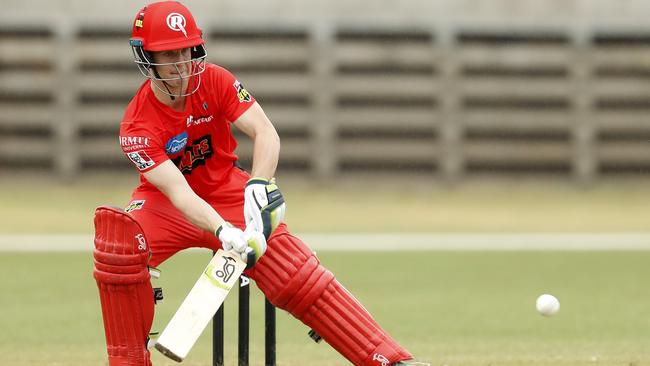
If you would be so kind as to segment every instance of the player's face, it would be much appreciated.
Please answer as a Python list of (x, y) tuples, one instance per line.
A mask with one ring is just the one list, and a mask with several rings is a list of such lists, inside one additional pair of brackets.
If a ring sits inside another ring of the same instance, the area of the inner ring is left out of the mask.
[(163, 65), (155, 66), (161, 78), (166, 79), (173, 79), (166, 81), (168, 85), (176, 88), (181, 87), (181, 83), (187, 85), (187, 79), (192, 72), (191, 53), (190, 48), (183, 48), (185, 49), (169, 50), (166, 51), (152, 52), (155, 64), (167, 64)]

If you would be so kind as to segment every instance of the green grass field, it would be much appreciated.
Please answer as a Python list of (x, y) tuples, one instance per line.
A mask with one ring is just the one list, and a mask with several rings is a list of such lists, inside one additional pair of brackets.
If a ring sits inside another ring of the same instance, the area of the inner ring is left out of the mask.
[[(436, 365), (515, 365), (538, 366), (562, 365), (637, 366), (650, 364), (650, 292), (645, 281), (650, 275), (650, 252), (439, 252), (431, 251), (405, 253), (369, 252), (323, 252), (319, 254), (323, 262), (366, 306), (386, 329), (420, 358)], [(91, 275), (91, 253), (0, 253), (0, 344), (1, 364), (14, 366), (107, 365), (97, 290)], [(308, 329), (280, 310), (278, 316), (278, 364), (286, 366), (313, 365), (334, 366), (348, 364), (324, 343), (316, 344), (307, 337)], [(154, 328), (160, 330), (179, 304), (208, 258), (208, 254), (195, 251), (181, 254), (162, 265), (163, 275), (155, 284), (164, 286), (166, 299), (158, 308)], [(255, 289), (252, 297), (251, 354), (253, 365), (262, 365), (262, 300)], [(558, 316), (547, 318), (537, 315), (534, 306), (536, 296), (545, 292), (554, 293), (563, 306)], [(227, 355), (234, 366), (236, 295), (227, 302)], [(183, 365), (210, 365), (210, 337), (207, 332)], [(154, 351), (154, 365), (176, 365)]]
[[(366, 306), (388, 331), (422, 360), (430, 360), (433, 365), (616, 366), (650, 366), (650, 295), (645, 280), (650, 277), (650, 252), (370, 252), (319, 252), (321, 259)], [(334, 182), (316, 185), (298, 181), (280, 181), (288, 203), (287, 219), (294, 232), (367, 233), (396, 232), (602, 232), (613, 233), (647, 232), (650, 207), (650, 187), (642, 182), (613, 183), (584, 188), (558, 182), (498, 181), (465, 184), (452, 188), (426, 181), (410, 182)], [(92, 253), (0, 253), (0, 365), (25, 366), (73, 366), (106, 365), (103, 329), (97, 292), (92, 275)], [(0, 234), (43, 234), (92, 233), (92, 212), (98, 204), (126, 205), (134, 178), (112, 177), (79, 180), (66, 184), (47, 178), (4, 178), (0, 185)], [(278, 314), (279, 366), (335, 366), (348, 364), (325, 344), (316, 344), (307, 337), (307, 328), (280, 310)], [(191, 252), (178, 255), (163, 265), (163, 277), (153, 285), (164, 287), (166, 300), (158, 307), (153, 330), (160, 330), (175, 311), (209, 257), (207, 253)], [(262, 365), (262, 300), (258, 291), (253, 291), (251, 358), (254, 365)], [(546, 291), (557, 295), (563, 306), (557, 317), (543, 318), (534, 310), (535, 297)], [(234, 366), (236, 295), (227, 301), (227, 357)], [(210, 365), (210, 335), (206, 333), (183, 365)], [(154, 351), (153, 360), (156, 366), (177, 365)]]
[[(294, 232), (434, 232), (616, 232), (649, 231), (647, 215), (650, 210), (650, 186), (642, 181), (604, 183), (588, 188), (580, 188), (570, 183), (554, 181), (492, 181), (464, 184), (451, 188), (421, 178), (396, 181), (371, 180), (343, 181), (317, 184), (298, 180), (280, 179), (279, 183), (287, 200), (287, 221)], [(92, 214), (96, 206), (103, 204), (126, 206), (136, 181), (133, 176), (118, 175), (79, 180), (67, 184), (48, 178), (4, 178), (0, 183), (0, 234), (7, 233), (92, 233)]]

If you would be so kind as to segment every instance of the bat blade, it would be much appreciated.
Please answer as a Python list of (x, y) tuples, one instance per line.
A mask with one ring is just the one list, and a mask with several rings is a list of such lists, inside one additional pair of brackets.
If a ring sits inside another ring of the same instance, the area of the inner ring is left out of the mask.
[(156, 342), (155, 348), (171, 359), (180, 362), (184, 360), (218, 309), (222, 304), (244, 270), (247, 265), (235, 251), (228, 251), (218, 250), (206, 267), (189, 293), (165, 328)]

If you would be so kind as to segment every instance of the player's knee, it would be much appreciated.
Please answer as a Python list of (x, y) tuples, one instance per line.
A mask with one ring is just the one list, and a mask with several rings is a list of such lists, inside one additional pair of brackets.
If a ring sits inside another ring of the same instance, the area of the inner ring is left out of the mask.
[(315, 255), (314, 255), (304, 264), (279, 295), (278, 300), (286, 310), (290, 312), (296, 317), (301, 318), (304, 313), (310, 309), (317, 299), (321, 298), (328, 286), (334, 279), (334, 275), (328, 270), (321, 265)]
[(149, 250), (143, 230), (131, 216), (119, 209), (107, 207), (99, 207), (95, 214), (95, 240), (94, 261), (95, 265), (94, 276), (97, 281), (109, 284), (123, 285), (144, 282), (149, 280), (149, 273), (147, 267), (149, 256)]
[(269, 244), (269, 248), (255, 268), (255, 279), (258, 285), (274, 305), (291, 313), (299, 318), (310, 309), (317, 299), (321, 297), (328, 286), (334, 279), (334, 275), (322, 265), (316, 256), (307, 246), (294, 236), (289, 234), (285, 235), (273, 236)]

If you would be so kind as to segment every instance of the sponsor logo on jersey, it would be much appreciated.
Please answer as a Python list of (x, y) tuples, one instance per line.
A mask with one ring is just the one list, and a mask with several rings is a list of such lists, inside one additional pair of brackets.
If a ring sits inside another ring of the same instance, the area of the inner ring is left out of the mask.
[(165, 150), (168, 155), (173, 155), (181, 151), (185, 148), (188, 139), (188, 135), (186, 131), (185, 131), (180, 134), (171, 138), (165, 145)]
[(182, 32), (187, 38), (187, 33), (185, 28), (186, 24), (186, 20), (183, 15), (175, 12), (169, 14), (166, 19), (167, 26), (172, 30), (174, 31), (178, 31)]
[(240, 103), (245, 102), (250, 102), (251, 100), (251, 96), (250, 94), (243, 86), (237, 79), (233, 85), (237, 92), (237, 95)]
[(145, 137), (137, 136), (120, 136), (119, 139), (120, 146), (122, 147), (123, 151), (127, 151), (140, 150), (149, 147), (149, 138)]
[(127, 154), (128, 158), (134, 163), (139, 170), (144, 170), (156, 164), (145, 152), (146, 151), (140, 150), (139, 151), (131, 152)]
[(213, 115), (206, 116), (202, 116), (195, 118), (191, 115), (186, 119), (186, 126), (189, 127), (193, 125), (198, 125), (211, 122), (214, 118)]
[(139, 210), (144, 206), (145, 200), (134, 200), (129, 203), (129, 204), (124, 210), (126, 213), (131, 212), (135, 210)]
[(207, 159), (213, 155), (213, 150), (211, 142), (211, 135), (208, 134), (192, 141), (192, 144), (185, 147), (184, 154), (171, 160), (183, 174), (191, 174), (194, 168), (205, 164)]

